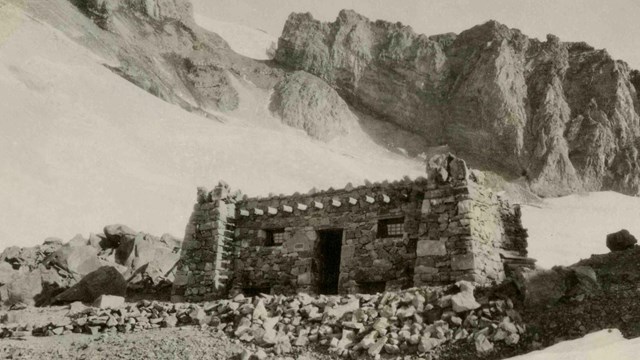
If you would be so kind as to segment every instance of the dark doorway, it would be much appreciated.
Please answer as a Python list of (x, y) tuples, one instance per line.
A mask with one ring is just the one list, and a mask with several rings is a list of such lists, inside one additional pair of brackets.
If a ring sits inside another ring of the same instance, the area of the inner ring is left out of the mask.
[(338, 287), (340, 272), (340, 266), (341, 250), (343, 231), (339, 229), (337, 230), (326, 230), (318, 231), (319, 239), (319, 289), (318, 289), (321, 294), (338, 294)]

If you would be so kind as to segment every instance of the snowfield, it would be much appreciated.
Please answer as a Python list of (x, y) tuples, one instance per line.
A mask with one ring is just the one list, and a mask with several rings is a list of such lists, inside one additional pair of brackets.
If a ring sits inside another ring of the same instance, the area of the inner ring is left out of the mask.
[[(87, 235), (110, 223), (124, 223), (136, 229), (158, 234), (168, 232), (181, 237), (195, 199), (197, 185), (212, 187), (221, 179), (251, 195), (304, 192), (312, 188), (342, 187), (348, 182), (361, 185), (365, 178), (374, 181), (422, 175), (423, 164), (391, 153), (373, 143), (347, 138), (330, 145), (312, 140), (300, 132), (272, 124), (253, 126), (265, 119), (236, 119), (227, 116), (224, 123), (199, 117), (154, 97), (114, 74), (101, 64), (109, 62), (74, 42), (61, 32), (46, 24), (34, 21), (9, 6), (0, 8), (0, 24), (9, 19), (18, 24), (0, 44), (0, 167), (0, 212), (0, 248), (12, 245), (28, 246), (40, 243), (47, 237), (54, 236), (67, 240), (77, 233)], [(253, 109), (244, 113), (264, 113)]]
[(522, 206), (524, 228), (528, 228), (529, 238), (529, 256), (538, 260), (537, 265), (547, 268), (557, 265), (570, 265), (593, 254), (601, 254), (610, 252), (606, 245), (606, 235), (626, 228), (635, 237), (640, 237), (640, 198), (623, 195), (615, 192), (596, 192), (584, 194), (576, 194), (560, 198), (546, 199), (541, 207), (529, 206)]
[(509, 360), (594, 360), (599, 359), (633, 360), (638, 359), (638, 351), (640, 351), (640, 338), (626, 340), (618, 329), (608, 329), (589, 334), (579, 339), (562, 342), (544, 349), (515, 357), (509, 358)]
[[(263, 60), (269, 60), (274, 55), (278, 40), (278, 38), (260, 30), (250, 28), (240, 25), (212, 19), (196, 13), (194, 16), (196, 23), (203, 28), (212, 32), (216, 33), (226, 40), (230, 47), (237, 53), (254, 59)], [(274, 52), (269, 54), (271, 48)]]

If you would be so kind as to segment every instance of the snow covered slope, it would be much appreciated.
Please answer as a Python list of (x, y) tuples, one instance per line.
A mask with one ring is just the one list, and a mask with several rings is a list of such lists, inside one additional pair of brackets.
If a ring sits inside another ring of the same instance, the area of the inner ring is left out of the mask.
[(340, 147), (342, 143), (351, 143), (350, 138), (331, 145), (314, 141), (299, 132), (280, 126), (253, 127), (252, 122), (225, 118), (226, 124), (197, 116), (156, 98), (114, 74), (102, 65), (106, 60), (69, 39), (65, 33), (23, 14), (10, 5), (0, 8), (0, 25), (12, 18), (16, 25), (8, 31), (0, 44), (0, 247), (11, 245), (30, 245), (42, 242), (45, 237), (55, 236), (67, 239), (79, 232), (99, 231), (104, 224), (119, 222), (152, 233), (170, 232), (181, 237), (195, 198), (196, 187), (202, 185), (213, 186), (220, 178), (251, 195), (305, 191), (312, 187), (344, 186), (348, 182), (361, 183), (364, 179), (377, 180), (401, 178), (405, 174), (416, 177), (423, 172), (422, 164), (390, 153), (370, 142), (361, 142), (362, 146)]
[(626, 340), (618, 329), (609, 329), (586, 335), (582, 338), (574, 340), (562, 342), (548, 348), (508, 359), (511, 360), (573, 360), (602, 359), (633, 360), (638, 359), (638, 353), (640, 350), (640, 338)]
[(273, 58), (277, 44), (278, 38), (260, 30), (250, 28), (237, 24), (214, 20), (205, 16), (196, 13), (194, 16), (198, 25), (207, 30), (216, 33), (226, 40), (229, 45), (235, 52), (248, 57), (260, 60), (267, 60)]
[(593, 254), (600, 254), (610, 252), (605, 243), (607, 234), (623, 229), (628, 230), (637, 237), (640, 235), (640, 198), (628, 196), (613, 192), (597, 192), (585, 194), (576, 194), (560, 198), (546, 199), (541, 207), (523, 206), (523, 223), (529, 232), (529, 256), (538, 259), (538, 265), (549, 268), (555, 265), (570, 265)]

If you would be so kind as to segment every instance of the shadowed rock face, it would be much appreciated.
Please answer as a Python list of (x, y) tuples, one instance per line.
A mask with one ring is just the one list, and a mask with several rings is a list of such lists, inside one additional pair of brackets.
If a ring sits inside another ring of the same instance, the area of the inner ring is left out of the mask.
[(640, 103), (636, 87), (640, 82), (640, 76), (623, 62), (614, 60), (603, 50), (596, 50), (584, 43), (565, 43), (550, 34), (544, 42), (528, 38), (519, 31), (491, 21), (457, 34), (427, 36), (414, 33), (410, 27), (379, 21), (373, 22), (352, 11), (342, 11), (334, 23), (321, 23), (308, 14), (292, 14), (286, 23), (278, 45), (275, 61), (289, 68), (310, 72), (329, 83), (351, 105), (360, 111), (395, 124), (406, 130), (424, 136), (430, 146), (446, 144), (477, 167), (494, 170), (513, 177), (526, 175), (533, 190), (540, 195), (555, 196), (582, 190), (613, 190), (636, 195), (640, 190), (640, 169), (638, 165), (638, 148), (640, 144)]
[(303, 71), (297, 71), (288, 75), (275, 85), (269, 108), (280, 117), (285, 124), (297, 128), (302, 129), (310, 136), (319, 140), (328, 141), (337, 136), (346, 134), (350, 127), (357, 126), (358, 119), (351, 112), (345, 101), (325, 82), (315, 76)]

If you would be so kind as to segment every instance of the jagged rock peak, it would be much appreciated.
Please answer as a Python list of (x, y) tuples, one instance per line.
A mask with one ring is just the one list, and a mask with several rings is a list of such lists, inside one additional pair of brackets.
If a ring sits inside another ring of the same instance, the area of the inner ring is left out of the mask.
[(631, 71), (625, 62), (613, 60), (607, 52), (579, 42), (563, 43), (555, 35), (548, 35), (545, 41), (529, 38), (520, 31), (492, 20), (459, 33), (428, 36), (417, 34), (409, 27), (380, 20), (374, 22), (350, 10), (342, 10), (333, 23), (322, 23), (308, 14), (291, 14), (279, 42), (275, 60), (286, 67), (309, 72), (326, 81), (354, 108), (425, 138), (427, 146), (447, 145), (477, 168), (496, 171), (510, 178), (525, 177), (534, 191), (542, 196), (556, 196), (583, 190), (613, 190), (636, 195), (640, 190), (640, 171), (638, 151), (640, 147), (640, 103), (637, 87), (640, 83), (640, 73)]

